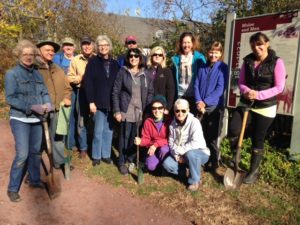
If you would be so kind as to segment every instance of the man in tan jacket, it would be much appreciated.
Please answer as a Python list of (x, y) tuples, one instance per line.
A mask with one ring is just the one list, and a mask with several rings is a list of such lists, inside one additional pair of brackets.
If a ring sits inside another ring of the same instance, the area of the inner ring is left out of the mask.
[(84, 76), (86, 66), (88, 62), (89, 58), (95, 56), (94, 49), (94, 44), (91, 38), (87, 37), (83, 37), (81, 41), (81, 51), (82, 53), (74, 57), (71, 61), (67, 76), (69, 81), (72, 86), (75, 93), (76, 94), (74, 103), (72, 102), (74, 108), (78, 116), (75, 120), (77, 129), (76, 130), (78, 135), (74, 135), (78, 137), (78, 141), (80, 152), (80, 158), (86, 158), (88, 146), (87, 141), (87, 130), (88, 132), (87, 126), (89, 115), (89, 106), (86, 99), (84, 88), (82, 84), (83, 74)]
[(49, 115), (50, 122), (49, 125), (50, 136), (52, 144), (53, 157), (54, 163), (54, 167), (58, 169), (64, 165), (64, 136), (56, 134), (56, 131), (58, 119), (58, 113), (60, 109), (60, 104), (67, 106), (71, 106), (71, 93), (72, 89), (65, 75), (63, 70), (58, 66), (52, 62), (55, 53), (59, 50), (60, 46), (56, 43), (50, 40), (44, 40), (46, 41), (41, 41), (36, 45), (39, 49), (39, 54), (36, 58), (38, 69), (44, 79), (45, 84), (48, 90), (52, 103), (54, 107), (53, 111)]

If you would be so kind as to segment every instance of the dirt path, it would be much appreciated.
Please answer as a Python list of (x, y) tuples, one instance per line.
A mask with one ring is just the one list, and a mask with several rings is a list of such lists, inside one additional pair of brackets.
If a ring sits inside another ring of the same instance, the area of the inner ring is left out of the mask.
[(23, 183), (20, 192), (22, 201), (18, 203), (14, 203), (10, 202), (6, 194), (10, 167), (15, 154), (13, 137), (12, 137), (8, 121), (0, 121), (0, 131), (1, 135), (0, 144), (0, 225), (24, 225), (28, 224), (32, 225), (36, 224), (40, 225), (47, 224), (70, 224), (74, 225), (81, 224), (102, 225), (150, 224), (161, 225), (171, 224), (173, 225), (178, 224), (182, 225), (190, 223), (179, 215), (149, 203), (142, 199), (132, 196), (124, 188), (116, 188), (106, 184), (97, 182), (90, 178), (84, 176), (83, 172), (78, 169), (72, 170), (72, 179), (67, 181), (62, 178), (62, 185), (63, 191), (60, 197), (50, 200), (45, 190), (40, 190), (32, 189)]

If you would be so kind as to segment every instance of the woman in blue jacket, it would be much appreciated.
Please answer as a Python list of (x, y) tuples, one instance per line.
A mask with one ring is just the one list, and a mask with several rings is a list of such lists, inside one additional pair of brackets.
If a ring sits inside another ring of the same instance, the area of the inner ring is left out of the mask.
[(210, 162), (212, 171), (215, 172), (219, 165), (220, 155), (217, 141), (222, 127), (222, 123), (224, 103), (224, 92), (226, 85), (228, 77), (228, 67), (223, 61), (223, 48), (221, 42), (214, 42), (209, 50), (207, 54), (208, 61), (205, 65), (201, 66), (196, 77), (194, 87), (194, 91), (196, 103), (197, 111), (202, 117), (201, 123), (203, 128), (204, 136), (211, 153), (210, 159), (208, 163)]
[(183, 98), (188, 100), (190, 107), (190, 111), (195, 114), (196, 110), (193, 87), (195, 78), (196, 75), (200, 66), (205, 64), (206, 62), (204, 55), (196, 50), (199, 48), (199, 43), (191, 32), (182, 33), (176, 46), (177, 50), (177, 54), (171, 58), (172, 60), (173, 66), (172, 68), (175, 79), (176, 89), (176, 94), (175, 98)]
[(5, 88), (6, 100), (10, 107), (10, 124), (13, 135), (14, 135), (16, 155), (12, 164), (7, 194), (12, 202), (18, 202), (22, 199), (18, 193), (23, 179), (24, 174), (28, 169), (29, 177), (29, 186), (36, 188), (43, 188), (44, 186), (40, 179), (40, 162), (41, 158), (40, 151), (43, 132), (40, 117), (52, 110), (51, 101), (46, 87), (43, 78), (33, 64), (37, 51), (35, 46), (29, 41), (23, 40), (19, 42), (14, 50), (15, 55), (18, 57), (19, 61), (17, 65), (6, 73), (5, 78)]

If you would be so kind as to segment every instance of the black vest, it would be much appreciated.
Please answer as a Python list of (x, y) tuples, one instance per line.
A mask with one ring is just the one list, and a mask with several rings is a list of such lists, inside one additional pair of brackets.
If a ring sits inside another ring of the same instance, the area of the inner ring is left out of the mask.
[[(268, 54), (267, 58), (263, 61), (258, 70), (259, 71), (255, 71), (254, 66), (254, 62), (256, 58), (253, 52), (244, 58), (245, 71), (245, 75), (246, 85), (251, 89), (259, 91), (268, 89), (274, 86), (274, 71), (276, 63), (276, 62), (278, 58), (273, 50), (268, 50)], [(277, 104), (276, 96), (275, 96), (268, 99), (262, 100), (255, 100), (252, 106), (252, 108), (263, 108), (275, 105)], [(242, 103), (250, 105), (251, 104), (250, 100), (245, 99), (242, 94), (241, 96), (241, 101)]]

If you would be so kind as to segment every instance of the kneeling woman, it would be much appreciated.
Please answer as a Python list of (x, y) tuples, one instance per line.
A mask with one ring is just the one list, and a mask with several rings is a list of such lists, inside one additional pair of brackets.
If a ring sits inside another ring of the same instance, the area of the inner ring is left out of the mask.
[(136, 137), (135, 140), (135, 144), (144, 147), (148, 148), (146, 163), (147, 169), (150, 171), (154, 171), (161, 162), (162, 162), (169, 151), (168, 140), (168, 131), (169, 123), (164, 116), (164, 111), (167, 105), (165, 97), (161, 95), (158, 95), (153, 98), (151, 105), (152, 116), (146, 119), (143, 126), (142, 133), (142, 138)]

